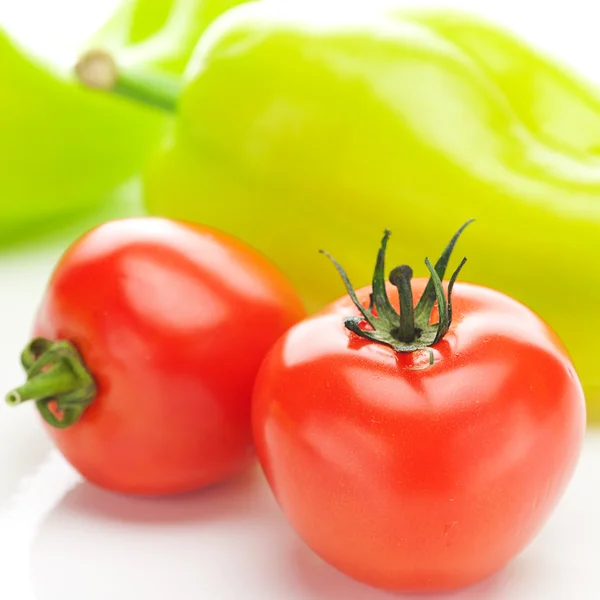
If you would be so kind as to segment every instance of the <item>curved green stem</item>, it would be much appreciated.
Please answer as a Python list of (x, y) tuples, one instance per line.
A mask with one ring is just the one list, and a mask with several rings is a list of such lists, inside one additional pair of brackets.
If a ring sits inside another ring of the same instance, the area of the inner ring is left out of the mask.
[(172, 113), (176, 111), (181, 91), (181, 85), (179, 79), (170, 75), (154, 71), (138, 71), (117, 65), (111, 55), (101, 50), (91, 50), (82, 56), (75, 67), (75, 73), (81, 83), (87, 87), (112, 93), (149, 106)]
[[(22, 385), (10, 391), (6, 396), (6, 402), (11, 406), (16, 406), (26, 401), (34, 401), (42, 417), (53, 427), (64, 428), (73, 425), (83, 414), (96, 395), (97, 390), (95, 382), (75, 347), (67, 341), (51, 341), (44, 338), (36, 338), (29, 343), (21, 354), (21, 361), (27, 375), (27, 381)], [(57, 412), (51, 410), (49, 404), (55, 402)]]

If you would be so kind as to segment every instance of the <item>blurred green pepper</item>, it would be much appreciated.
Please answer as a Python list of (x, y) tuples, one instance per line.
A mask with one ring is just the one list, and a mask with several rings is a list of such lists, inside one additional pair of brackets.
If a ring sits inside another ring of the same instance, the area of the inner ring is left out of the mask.
[(582, 304), (595, 301), (600, 290), (600, 96), (595, 89), (501, 29), (464, 15), (436, 12), (405, 12), (388, 8), (328, 11), (266, 0), (234, 9), (205, 34), (184, 77), (179, 98), (168, 83), (147, 73), (123, 72), (115, 77), (116, 88), (142, 101), (180, 107), (176, 129), (163, 153), (149, 164), (145, 178), (146, 200), (152, 213), (197, 220), (226, 230), (253, 244), (280, 265), (314, 309), (343, 292), (328, 262), (315, 252), (322, 247), (343, 258), (353, 281), (360, 286), (371, 279), (371, 246), (386, 226), (402, 240), (396, 259), (404, 263), (419, 263), (424, 246), (435, 256), (448, 221), (459, 224), (474, 216), (479, 222), (463, 245), (467, 257), (473, 251), (467, 276), (473, 281), (499, 289), (523, 301), (551, 323), (568, 346), (583, 381), (592, 418), (600, 419), (600, 374), (596, 339), (600, 337), (600, 313), (584, 310)]
[(100, 202), (106, 194), (138, 172), (165, 133), (166, 117), (144, 107), (138, 107), (117, 98), (103, 97), (84, 89), (74, 81), (67, 80), (27, 56), (6, 33), (0, 30), (0, 80), (2, 84), (0, 122), (0, 243), (23, 235), (24, 230), (46, 222), (50, 218), (56, 218), (88, 208)]
[(212, 21), (232, 7), (243, 3), (249, 0), (127, 0), (117, 10), (112, 17), (91, 41), (89, 47), (101, 46), (105, 50), (118, 55), (120, 64), (130, 66), (142, 65), (170, 73), (181, 74), (185, 67), (201, 35)]
[[(102, 97), (87, 90), (29, 56), (7, 33), (0, 30), (0, 80), (2, 84), (0, 123), (0, 242), (22, 236), (24, 229), (46, 224), (49, 218), (60, 219), (103, 202), (107, 194), (139, 172), (166, 134), (171, 121), (165, 114), (115, 98)], [(87, 45), (107, 47), (119, 52), (122, 59), (129, 64), (180, 73), (187, 62), (199, 36), (212, 19), (241, 0), (136, 0), (122, 5)]]

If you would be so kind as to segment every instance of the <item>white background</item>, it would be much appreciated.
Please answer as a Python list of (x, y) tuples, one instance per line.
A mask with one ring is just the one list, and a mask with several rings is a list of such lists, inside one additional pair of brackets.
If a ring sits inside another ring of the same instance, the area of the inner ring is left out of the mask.
[[(128, 600), (135, 596), (147, 600), (250, 600), (305, 600), (312, 599), (375, 600), (395, 597), (360, 586), (326, 566), (299, 542), (280, 514), (257, 469), (238, 480), (210, 490), (171, 499), (133, 499), (104, 493), (84, 483), (51, 448), (30, 405), (11, 411), (0, 402), (0, 598), (4, 600)], [(579, 469), (561, 505), (536, 541), (504, 571), (480, 585), (447, 597), (462, 600), (597, 600), (600, 595), (600, 433), (589, 433)], [(434, 3), (471, 8), (499, 20), (600, 83), (599, 21), (593, 1), (548, 2), (459, 1)], [(34, 311), (53, 263), (81, 227), (76, 224), (61, 233), (43, 238), (35, 248), (23, 246), (0, 252), (0, 389), (8, 389), (21, 380), (18, 353), (27, 339)], [(43, 57), (62, 66), (68, 65), (75, 51), (97, 23), (117, 3), (112, 0), (0, 0), (0, 21)], [(323, 10), (335, 3), (319, 0)]]

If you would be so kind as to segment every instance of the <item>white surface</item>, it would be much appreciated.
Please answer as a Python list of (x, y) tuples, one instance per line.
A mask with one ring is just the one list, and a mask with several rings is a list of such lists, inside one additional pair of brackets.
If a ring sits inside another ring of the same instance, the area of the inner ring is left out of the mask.
[[(0, 600), (196, 600), (303, 600), (316, 599), (371, 600), (401, 598), (366, 588), (333, 571), (303, 546), (281, 516), (258, 470), (214, 489), (171, 499), (134, 499), (104, 493), (85, 483), (52, 450), (31, 406), (10, 410), (0, 402)], [(589, 433), (579, 469), (561, 505), (535, 542), (505, 570), (483, 584), (443, 598), (478, 600), (598, 600), (600, 592), (600, 432)], [(600, 82), (597, 7), (589, 0), (573, 0), (559, 3), (456, 0), (437, 4), (464, 6), (495, 17), (578, 68), (588, 76)], [(0, 389), (8, 389), (22, 379), (17, 355), (27, 339), (33, 314), (47, 277), (66, 240), (53, 241), (32, 250), (0, 254)], [(1, 0), (0, 18), (31, 46), (55, 61), (69, 64), (68, 52), (83, 40), (95, 21), (115, 0), (94, 3), (77, 0)]]

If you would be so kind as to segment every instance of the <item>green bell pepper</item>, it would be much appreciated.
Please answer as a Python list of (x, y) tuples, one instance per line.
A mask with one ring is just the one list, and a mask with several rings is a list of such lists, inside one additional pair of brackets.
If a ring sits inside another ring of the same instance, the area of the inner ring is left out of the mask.
[(151, 150), (164, 137), (167, 118), (145, 107), (135, 106), (120, 99), (100, 96), (82, 88), (76, 81), (69, 81), (29, 57), (5, 32), (0, 30), (0, 79), (2, 86), (0, 121), (0, 239), (1, 243), (22, 237), (24, 232), (46, 224), (49, 218), (60, 218), (96, 205), (117, 186), (131, 178), (146, 161)]
[[(313, 8), (266, 1), (233, 9), (226, 20), (207, 30), (183, 79), (179, 96), (158, 75), (129, 71), (117, 76), (117, 89), (139, 100), (168, 106), (179, 113), (176, 130), (161, 154), (148, 165), (145, 176), (146, 200), (151, 213), (200, 221), (226, 230), (253, 244), (276, 262), (296, 284), (313, 310), (343, 292), (331, 266), (316, 250), (325, 248), (343, 260), (354, 283), (363, 285), (371, 278), (371, 246), (387, 226), (402, 240), (394, 262), (419, 264), (423, 246), (438, 254), (437, 240), (445, 234), (448, 219), (457, 225), (474, 216), (478, 222), (462, 246), (472, 258), (466, 275), (471, 281), (497, 288), (523, 301), (553, 325), (568, 346), (584, 384), (591, 418), (600, 418), (600, 374), (596, 338), (600, 337), (600, 314), (582, 310), (583, 300), (594, 301), (600, 291), (600, 97), (593, 87), (500, 28), (463, 14), (436, 12), (408, 12), (385, 8), (323, 13)], [(416, 275), (427, 275), (424, 265)]]
[[(106, 200), (107, 194), (139, 172), (166, 134), (172, 120), (167, 115), (114, 98), (98, 96), (34, 59), (0, 28), (0, 79), (2, 83), (2, 110), (0, 114), (0, 199), (0, 241), (5, 242), (47, 226), (48, 219), (64, 220), (65, 216), (90, 208)], [(179, 74), (187, 62), (199, 36), (214, 18), (241, 0), (136, 0), (124, 3), (89, 42), (88, 47), (100, 46), (110, 48), (131, 64)]]

